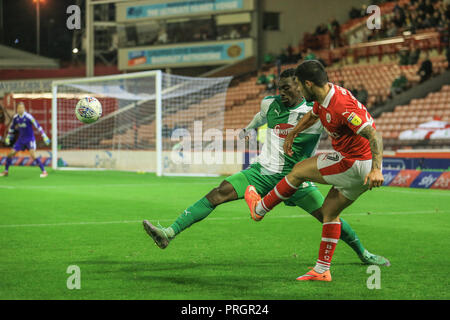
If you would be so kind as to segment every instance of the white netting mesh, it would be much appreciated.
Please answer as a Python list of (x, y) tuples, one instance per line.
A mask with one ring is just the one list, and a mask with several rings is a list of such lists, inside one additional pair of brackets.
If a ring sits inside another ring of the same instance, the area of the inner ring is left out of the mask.
[[(105, 168), (124, 170), (133, 170), (156, 171), (156, 146), (157, 142), (156, 127), (156, 73), (145, 77), (108, 80), (95, 80), (79, 83), (66, 82), (57, 86), (57, 145), (59, 162), (58, 166)], [(218, 168), (193, 164), (177, 160), (185, 154), (188, 148), (179, 148), (179, 139), (172, 139), (172, 134), (182, 132), (191, 134), (194, 140), (194, 123), (202, 125), (203, 132), (211, 128), (223, 130), (226, 93), (231, 77), (219, 78), (196, 78), (163, 74), (161, 91), (162, 113), (161, 130), (162, 142), (162, 167), (164, 173), (193, 174), (217, 173)], [(86, 96), (94, 96), (102, 103), (103, 117), (95, 123), (87, 125), (80, 122), (76, 119), (74, 112), (77, 101)], [(196, 141), (206, 145), (208, 141)], [(195, 151), (194, 141), (191, 149)]]

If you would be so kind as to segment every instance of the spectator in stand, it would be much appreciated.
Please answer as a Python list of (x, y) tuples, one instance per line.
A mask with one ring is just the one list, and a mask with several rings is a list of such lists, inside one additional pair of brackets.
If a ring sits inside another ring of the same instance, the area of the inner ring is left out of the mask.
[(244, 24), (243, 26), (242, 24), (241, 31), (241, 37), (246, 38), (250, 36), (250, 26), (248, 24)]
[(434, 8), (432, 3), (431, 0), (425, 0), (425, 3), (423, 7), (423, 10), (425, 14), (430, 14), (431, 16), (434, 12)]
[(233, 27), (230, 31), (229, 35), (229, 39), (239, 39), (241, 36), (237, 28), (238, 27)]
[(441, 15), (439, 11), (435, 11), (431, 17), (430, 18), (430, 23), (431, 27), (436, 28), (442, 26), (443, 22), (441, 19)]
[(352, 84), (348, 86), (350, 87), (348, 88), (347, 88), (352, 94), (355, 98), (358, 94), (358, 91), (356, 87)]
[(400, 49), (399, 54), (399, 65), (401, 66), (408, 65), (409, 63), (409, 51), (407, 47), (405, 46), (404, 46)]
[(417, 73), (420, 77), (420, 83), (421, 83), (431, 78), (432, 74), (433, 74), (432, 63), (430, 59), (429, 60), (429, 55), (427, 51), (425, 55), (425, 59), (422, 63)]
[(404, 10), (400, 4), (400, 1), (396, 0), (395, 3), (395, 5), (393, 9), (394, 14), (405, 15), (405, 11)]
[(394, 22), (390, 21), (388, 24), (386, 32), (386, 37), (388, 37), (388, 38), (397, 36), (398, 32), (398, 29)]
[(168, 35), (165, 27), (164, 27), (159, 30), (159, 32), (157, 42), (159, 44), (166, 44), (168, 41)]
[(408, 89), (409, 85), (408, 81), (404, 72), (401, 72), (399, 76), (400, 77), (395, 78), (391, 86), (391, 97), (393, 97), (403, 92)]
[(349, 13), (349, 15), (350, 19), (354, 19), (362, 17), (361, 16), (361, 10), (357, 9), (356, 7), (352, 7)]
[(264, 55), (263, 60), (265, 65), (270, 65), (274, 60), (274, 56), (272, 54), (268, 53), (267, 53), (265, 54)]
[(330, 38), (332, 47), (335, 48), (339, 47), (341, 42), (340, 37), (340, 25), (338, 21), (334, 18), (332, 19), (331, 19), (329, 27), (328, 27), (330, 31)]
[(305, 55), (304, 60), (316, 60), (317, 58), (314, 52), (309, 48), (308, 48)]
[(411, 42), (410, 46), (408, 62), (409, 65), (413, 65), (417, 64), (418, 61), (421, 53), (420, 48), (416, 48), (413, 42), (412, 44)]
[(323, 24), (318, 25), (315, 31), (315, 35), (323, 35), (328, 33), (328, 30), (326, 24), (322, 23)]
[(270, 74), (266, 76), (267, 78), (267, 83), (269, 83), (275, 80), (276, 79), (276, 75), (274, 74)]
[(268, 76), (268, 82), (266, 87), (266, 91), (270, 94), (274, 94), (276, 93), (276, 89), (275, 74), (274, 76), (273, 74)]
[(383, 105), (387, 102), (386, 101), (381, 94), (377, 94), (375, 97), (375, 100), (372, 106), (372, 108), (375, 108)]
[(406, 19), (404, 15), (403, 15), (398, 11), (397, 10), (394, 14), (392, 21), (396, 27), (400, 29), (401, 28), (404, 26), (405, 22)]
[(288, 57), (284, 49), (281, 49), (281, 51), (279, 55), (277, 56), (277, 60), (279, 60), (281, 64), (286, 64), (288, 61)]
[(355, 98), (359, 101), (364, 105), (366, 105), (368, 100), (368, 92), (363, 84), (359, 84), (357, 91)]
[(433, 27), (433, 21), (432, 17), (430, 13), (426, 13), (425, 18), (423, 21), (423, 28), (429, 28)]
[(350, 45), (352, 45), (364, 42), (365, 38), (364, 40), (365, 35), (364, 34), (364, 30), (366, 30), (368, 29), (363, 29), (363, 30), (357, 31), (352, 33), (349, 38), (348, 43)]
[(445, 19), (446, 21), (450, 21), (450, 2), (447, 1), (445, 4), (445, 15), (444, 13)]
[(294, 54), (294, 49), (290, 43), (286, 49), (287, 55), (287, 63), (295, 63), (296, 61)]
[(265, 74), (260, 70), (258, 72), (258, 77), (256, 83), (257, 84), (261, 85), (263, 84), (267, 84), (268, 82), (268, 80)]

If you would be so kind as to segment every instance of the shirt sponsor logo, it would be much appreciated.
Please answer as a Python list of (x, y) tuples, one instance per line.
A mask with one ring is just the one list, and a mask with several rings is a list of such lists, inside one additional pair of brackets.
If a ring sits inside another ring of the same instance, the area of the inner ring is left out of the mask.
[(273, 130), (274, 134), (283, 139), (287, 137), (287, 136), (294, 126), (295, 125), (283, 123), (281, 124), (277, 124), (274, 128)]
[(353, 112), (352, 112), (348, 118), (346, 119), (355, 126), (358, 126), (362, 124), (362, 121), (360, 117)]
[(331, 114), (330, 113), (326, 113), (326, 119), (329, 124), (331, 121)]

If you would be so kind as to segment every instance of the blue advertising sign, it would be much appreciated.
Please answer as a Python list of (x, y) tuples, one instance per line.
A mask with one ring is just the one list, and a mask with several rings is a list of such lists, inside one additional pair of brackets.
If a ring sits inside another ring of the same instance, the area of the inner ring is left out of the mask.
[(128, 67), (147, 65), (170, 65), (175, 64), (198, 63), (221, 61), (228, 61), (239, 60), (245, 58), (245, 42), (234, 42), (232, 43), (224, 43), (195, 46), (187, 46), (168, 48), (160, 48), (128, 51)]
[(126, 20), (129, 20), (145, 18), (165, 17), (183, 15), (196, 14), (208, 12), (218, 12), (232, 10), (238, 10), (243, 9), (243, 0), (195, 0), (193, 1), (173, 2), (167, 3), (144, 5), (131, 5), (126, 7)]
[(410, 187), (415, 188), (425, 188), (427, 189), (431, 187), (438, 179), (442, 174), (442, 172), (430, 171), (428, 172), (424, 171), (426, 172), (421, 172), (416, 178), (410, 186)]
[(394, 179), (400, 171), (401, 170), (387, 170), (383, 169), (382, 174), (383, 172), (384, 181), (383, 185), (386, 186), (390, 184)]
[(406, 157), (402, 158), (397, 158), (399, 157), (394, 158), (384, 157), (383, 160), (383, 168), (390, 169), (418, 169), (416, 168), (423, 169), (446, 169), (450, 168), (450, 158), (425, 158), (427, 157), (419, 158), (410, 158)]

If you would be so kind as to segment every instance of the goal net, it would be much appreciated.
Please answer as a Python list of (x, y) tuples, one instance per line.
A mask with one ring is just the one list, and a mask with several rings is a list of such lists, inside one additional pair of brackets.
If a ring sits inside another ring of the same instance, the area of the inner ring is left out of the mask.
[[(222, 171), (220, 161), (205, 163), (203, 151), (214, 141), (214, 135), (208, 135), (211, 131), (223, 133), (226, 92), (232, 77), (212, 78), (187, 77), (165, 74), (158, 70), (121, 75), (54, 81), (52, 85), (52, 148), (53, 158), (58, 160), (52, 162), (53, 168), (83, 168), (123, 170), (155, 172), (159, 175), (217, 175)], [(78, 100), (87, 96), (94, 96), (102, 103), (103, 115), (97, 122), (90, 124), (82, 124), (75, 116), (75, 106)]]

